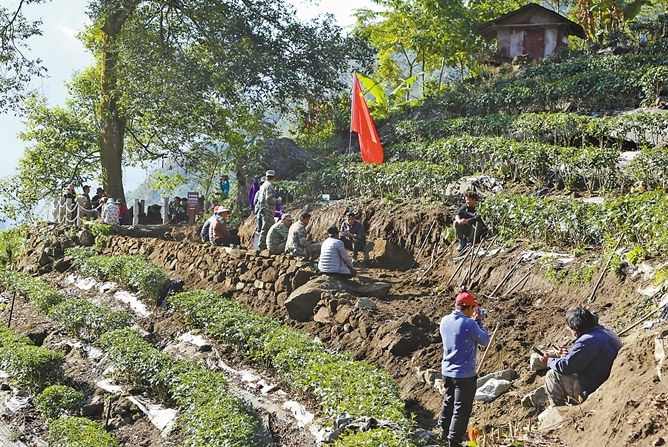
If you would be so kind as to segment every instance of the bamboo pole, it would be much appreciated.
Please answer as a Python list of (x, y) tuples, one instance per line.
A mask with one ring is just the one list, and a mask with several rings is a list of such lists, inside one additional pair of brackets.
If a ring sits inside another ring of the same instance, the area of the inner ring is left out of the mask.
[(493, 332), (491, 336), (488, 344), (482, 356), (479, 364), (476, 370), (476, 374), (479, 374), (486, 358), (488, 352), (494, 340), (496, 334), (499, 327), (499, 323), (497, 323)]
[(508, 295), (517, 287), (527, 279), (531, 272), (531, 268), (528, 268), (527, 273), (505, 293), (500, 298), (504, 298)]
[(502, 280), (492, 292), (489, 296), (493, 298), (496, 292), (512, 275), (517, 269), (518, 266), (522, 259), (521, 255), (516, 262), (511, 268), (506, 275)]
[(587, 300), (590, 303), (594, 301), (595, 294), (608, 268), (612, 259), (614, 254), (618, 248), (624, 236), (623, 232), (619, 237), (615, 246), (607, 261), (605, 266), (601, 272), (597, 281), (590, 295)]
[(436, 222), (434, 219), (427, 234), (419, 251), (414, 260), (412, 266), (411, 264), (411, 269), (414, 267), (417, 260), (421, 254), (427, 242), (433, 228)]
[(640, 324), (641, 323), (645, 321), (650, 317), (657, 313), (661, 309), (657, 309), (653, 311), (652, 311), (626, 328), (617, 334), (618, 336), (622, 336), (623, 335)]

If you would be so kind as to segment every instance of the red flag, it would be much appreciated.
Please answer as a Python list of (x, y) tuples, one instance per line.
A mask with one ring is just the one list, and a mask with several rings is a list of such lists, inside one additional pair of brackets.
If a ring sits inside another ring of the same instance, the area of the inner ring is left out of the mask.
[(352, 103), (351, 126), (351, 130), (358, 134), (361, 155), (364, 162), (371, 163), (382, 164), (384, 156), (383, 148), (381, 143), (374, 123), (365, 100), (358, 77), (354, 73), (354, 83)]

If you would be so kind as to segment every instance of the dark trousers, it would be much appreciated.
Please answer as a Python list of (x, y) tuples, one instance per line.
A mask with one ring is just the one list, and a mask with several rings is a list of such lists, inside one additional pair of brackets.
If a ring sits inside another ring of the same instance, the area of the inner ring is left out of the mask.
[(477, 377), (465, 378), (454, 378), (443, 376), (445, 391), (440, 415), (437, 424), (441, 427), (444, 437), (446, 433), (450, 447), (460, 447), (464, 441), (471, 412), (476, 389)]
[(353, 252), (353, 256), (355, 256), (360, 252), (364, 252), (365, 245), (366, 243), (365, 239), (361, 240), (345, 237), (341, 237), (341, 239), (344, 244), (345, 248)]

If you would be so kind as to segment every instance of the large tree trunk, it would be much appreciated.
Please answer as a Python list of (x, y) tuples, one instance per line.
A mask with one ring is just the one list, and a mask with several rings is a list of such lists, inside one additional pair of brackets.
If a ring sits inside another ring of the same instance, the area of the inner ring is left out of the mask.
[(125, 200), (122, 171), (122, 162), (126, 120), (118, 111), (119, 94), (117, 89), (119, 52), (117, 40), (124, 24), (141, 0), (129, 0), (122, 3), (117, 9), (106, 16), (101, 30), (103, 34), (103, 43), (101, 55), (101, 88), (100, 92), (101, 110), (99, 143), (103, 189), (113, 197)]

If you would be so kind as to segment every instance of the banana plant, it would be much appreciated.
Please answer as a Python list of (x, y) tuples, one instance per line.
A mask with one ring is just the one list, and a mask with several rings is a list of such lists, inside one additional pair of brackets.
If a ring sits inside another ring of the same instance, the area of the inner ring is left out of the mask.
[(391, 112), (396, 110), (401, 106), (410, 103), (409, 95), (413, 85), (417, 78), (423, 73), (418, 73), (404, 80), (388, 95), (380, 82), (359, 73), (356, 73), (365, 89), (365, 93), (370, 93), (375, 99), (367, 102), (374, 118), (387, 118)]

